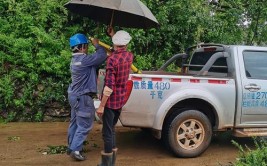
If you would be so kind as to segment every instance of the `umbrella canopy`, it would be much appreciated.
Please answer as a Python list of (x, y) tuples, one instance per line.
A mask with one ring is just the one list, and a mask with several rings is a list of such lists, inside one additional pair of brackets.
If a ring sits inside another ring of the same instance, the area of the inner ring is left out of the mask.
[(158, 22), (154, 16), (151, 12), (141, 1), (137, 0), (72, 0), (64, 5), (67, 9), (74, 13), (81, 15), (102, 23), (113, 26), (114, 25), (131, 28), (143, 28), (145, 29), (159, 26)]

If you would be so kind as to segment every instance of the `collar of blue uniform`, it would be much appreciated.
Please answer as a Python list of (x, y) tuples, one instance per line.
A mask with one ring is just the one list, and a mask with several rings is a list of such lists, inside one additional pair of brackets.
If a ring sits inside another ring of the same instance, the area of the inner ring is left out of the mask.
[(72, 56), (81, 55), (87, 55), (84, 53), (73, 53)]

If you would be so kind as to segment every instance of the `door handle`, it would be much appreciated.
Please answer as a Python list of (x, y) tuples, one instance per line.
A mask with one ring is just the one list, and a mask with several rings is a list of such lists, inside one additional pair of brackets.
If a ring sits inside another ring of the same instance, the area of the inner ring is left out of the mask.
[(243, 87), (251, 92), (255, 92), (261, 89), (261, 86), (259, 86), (256, 84), (248, 84), (250, 85), (246, 85)]

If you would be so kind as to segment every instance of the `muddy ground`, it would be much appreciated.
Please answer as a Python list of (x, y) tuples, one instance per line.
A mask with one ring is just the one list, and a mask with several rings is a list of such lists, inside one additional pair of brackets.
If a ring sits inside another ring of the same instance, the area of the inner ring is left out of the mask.
[[(47, 145), (57, 146), (62, 145), (66, 145), (66, 139), (68, 122), (47, 122), (45, 123), (16, 123), (0, 124), (0, 166), (20, 166), (24, 165), (31, 166), (86, 166), (96, 166), (100, 159), (100, 152), (103, 146), (101, 135), (101, 125), (96, 122), (93, 130), (88, 137), (89, 144), (85, 148), (88, 152), (84, 154), (87, 156), (87, 160), (82, 162), (77, 162), (73, 160), (65, 154), (60, 154), (46, 155), (42, 153), (48, 149)], [(135, 128), (131, 128), (117, 127), (117, 138), (119, 150), (117, 162), (117, 166), (198, 166), (228, 166), (235, 161), (238, 154), (238, 149), (230, 142), (233, 139), (242, 145), (253, 146), (253, 140), (246, 138), (237, 138), (233, 137), (228, 133), (214, 137), (210, 146), (205, 153), (196, 158), (191, 158), (187, 159), (174, 157), (169, 151), (167, 151), (160, 141), (154, 138), (150, 134)]]

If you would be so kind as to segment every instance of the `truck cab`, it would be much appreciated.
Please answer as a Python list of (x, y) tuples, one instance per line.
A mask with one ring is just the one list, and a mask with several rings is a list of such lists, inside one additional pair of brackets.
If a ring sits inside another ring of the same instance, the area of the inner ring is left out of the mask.
[(235, 51), (239, 58), (235, 61), (236, 75), (237, 98), (236, 105), (236, 117), (235, 121), (236, 135), (253, 136), (267, 135), (267, 130), (265, 129), (267, 125), (267, 62), (267, 47), (239, 46), (241, 47), (236, 47)]

